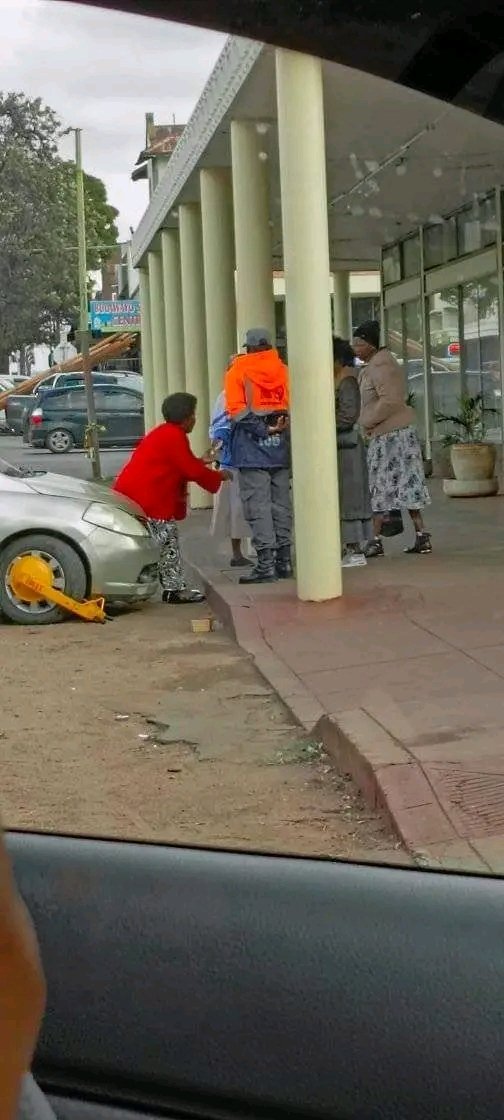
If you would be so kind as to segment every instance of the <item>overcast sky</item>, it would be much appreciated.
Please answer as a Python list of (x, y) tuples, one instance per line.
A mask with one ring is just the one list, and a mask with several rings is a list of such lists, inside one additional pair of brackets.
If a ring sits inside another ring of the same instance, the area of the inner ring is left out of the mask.
[[(147, 18), (51, 0), (0, 0), (2, 31), (0, 39), (0, 89), (22, 91), (31, 96), (40, 96), (59, 115), (64, 125), (83, 127), (84, 168), (106, 181), (110, 201), (120, 210), (120, 236), (128, 238), (130, 225), (136, 227), (148, 199), (144, 182), (132, 183), (131, 172), (145, 141), (145, 112), (154, 112), (156, 123), (168, 123), (175, 117), (178, 124), (187, 120), (222, 48), (224, 37), (214, 33)], [(71, 155), (68, 139), (62, 154)]]

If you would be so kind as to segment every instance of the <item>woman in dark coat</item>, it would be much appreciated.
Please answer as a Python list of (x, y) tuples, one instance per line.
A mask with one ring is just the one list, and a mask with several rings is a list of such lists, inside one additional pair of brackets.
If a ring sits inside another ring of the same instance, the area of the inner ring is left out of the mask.
[(338, 446), (338, 463), (341, 529), (341, 538), (343, 553), (342, 563), (344, 567), (362, 566), (366, 564), (364, 552), (367, 544), (373, 537), (371, 508), (366, 453), (362, 437), (357, 426), (361, 407), (360, 392), (354, 365), (355, 356), (350, 343), (339, 338), (333, 338), (333, 349), (336, 404), (336, 415)]

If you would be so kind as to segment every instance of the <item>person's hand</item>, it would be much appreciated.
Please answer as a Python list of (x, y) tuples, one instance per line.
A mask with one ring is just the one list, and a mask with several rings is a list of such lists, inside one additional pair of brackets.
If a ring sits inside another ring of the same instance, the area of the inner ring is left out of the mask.
[(232, 481), (233, 477), (233, 474), (231, 470), (225, 469), (221, 469), (220, 474), (223, 482), (224, 481)]
[(214, 463), (215, 459), (215, 452), (212, 447), (205, 452), (205, 453), (202, 457), (202, 461), (206, 466), (210, 466)]
[(275, 425), (268, 426), (268, 432), (271, 434), (277, 434), (281, 433), (285, 431), (288, 425), (288, 417), (281, 415), (278, 419)]

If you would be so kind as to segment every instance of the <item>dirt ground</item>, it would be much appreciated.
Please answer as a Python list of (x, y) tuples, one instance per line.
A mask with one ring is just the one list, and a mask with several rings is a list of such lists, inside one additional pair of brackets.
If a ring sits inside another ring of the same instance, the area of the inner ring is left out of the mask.
[(24, 628), (0, 625), (2, 651), (0, 749), (0, 808), (6, 826), (125, 838), (201, 844), (283, 852), (405, 860), (400, 847), (381, 816), (368, 810), (350, 782), (335, 773), (317, 743), (308, 741), (248, 659), (223, 632), (197, 636), (191, 632), (191, 620), (201, 608), (170, 608), (156, 604), (116, 618), (104, 627), (69, 622), (59, 626)]

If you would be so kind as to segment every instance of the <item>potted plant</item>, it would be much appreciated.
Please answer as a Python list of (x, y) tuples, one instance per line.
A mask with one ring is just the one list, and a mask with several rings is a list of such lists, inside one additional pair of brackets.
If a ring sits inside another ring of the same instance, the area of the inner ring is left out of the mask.
[(496, 446), (486, 440), (486, 415), (497, 414), (497, 410), (485, 407), (482, 394), (473, 397), (466, 395), (461, 395), (459, 412), (455, 415), (445, 414), (437, 412), (435, 416), (436, 421), (451, 424), (453, 429), (443, 437), (443, 445), (450, 448), (450, 456), (455, 479), (444, 479), (444, 492), (450, 496), (459, 497), (485, 496), (497, 493), (498, 481), (495, 476)]

